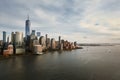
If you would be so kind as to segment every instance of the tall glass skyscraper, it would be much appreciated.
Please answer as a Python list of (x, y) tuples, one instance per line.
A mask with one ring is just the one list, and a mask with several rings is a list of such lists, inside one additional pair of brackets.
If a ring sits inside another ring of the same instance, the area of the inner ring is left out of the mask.
[(7, 32), (3, 31), (3, 41), (5, 44), (6, 40), (6, 33)]
[(27, 40), (27, 36), (30, 36), (30, 26), (31, 24), (29, 18), (29, 14), (28, 17), (25, 23), (25, 36)]

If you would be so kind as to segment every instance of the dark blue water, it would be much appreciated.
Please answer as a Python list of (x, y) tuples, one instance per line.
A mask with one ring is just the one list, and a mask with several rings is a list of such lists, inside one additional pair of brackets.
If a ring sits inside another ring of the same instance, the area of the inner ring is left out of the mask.
[(70, 51), (56, 52), (47, 52), (43, 55), (36, 55), (22, 56), (18, 56), (3, 60), (0, 61), (0, 80), (120, 80), (120, 46), (100, 46), (98, 47), (84, 47), (84, 49)]

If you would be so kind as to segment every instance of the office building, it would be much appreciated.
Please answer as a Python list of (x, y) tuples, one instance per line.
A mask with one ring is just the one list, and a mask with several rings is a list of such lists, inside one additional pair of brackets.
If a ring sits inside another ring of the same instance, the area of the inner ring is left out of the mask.
[(39, 40), (33, 40), (33, 46), (36, 45), (40, 45)]
[(18, 47), (22, 46), (21, 47), (23, 46), (24, 39), (23, 41), (23, 33), (21, 32), (14, 32), (16, 33), (12, 32), (11, 35), (11, 43), (16, 45)]
[(6, 41), (6, 33), (7, 32), (3, 31), (3, 43), (7, 42)]
[(51, 49), (54, 49), (52, 50), (56, 49), (56, 42), (54, 38), (52, 38), (51, 41)]
[(46, 33), (45, 37), (46, 35), (46, 47), (48, 47), (48, 40), (47, 39), (48, 35)]
[(29, 18), (29, 14), (28, 17), (25, 23), (25, 34), (26, 40), (29, 35), (30, 37), (30, 26), (31, 24)]
[(47, 38), (47, 48), (49, 49), (51, 46), (51, 42), (50, 38)]
[(32, 30), (32, 31), (31, 35), (35, 35), (35, 30)]
[(39, 38), (39, 42), (41, 46), (42, 44), (43, 49), (46, 49), (46, 41), (44, 36), (42, 36)]
[(41, 36), (41, 32), (36, 32), (37, 36), (38, 41)]
[(40, 45), (34, 45), (33, 52), (33, 54), (42, 54), (42, 46)]
[(0, 46), (4, 45), (3, 44), (3, 40), (0, 40)]
[(14, 41), (14, 35), (15, 35), (13, 31), (11, 34), (11, 43), (15, 42)]
[(9, 35), (7, 38), (7, 42), (9, 45), (10, 40), (9, 42)]
[(15, 37), (15, 41), (17, 46), (23, 46), (23, 33), (21, 32), (15, 32), (16, 36)]
[(74, 42), (74, 46), (76, 47), (77, 46), (77, 42)]
[(59, 38), (58, 49), (62, 48), (61, 47), (61, 36), (59, 36)]

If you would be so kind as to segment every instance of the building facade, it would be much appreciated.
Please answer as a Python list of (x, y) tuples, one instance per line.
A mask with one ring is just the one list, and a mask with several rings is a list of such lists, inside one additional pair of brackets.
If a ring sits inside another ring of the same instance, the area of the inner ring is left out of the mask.
[(54, 49), (52, 50), (56, 49), (56, 42), (54, 38), (52, 38), (51, 41), (51, 49)]
[(15, 35), (16, 33), (15, 39), (16, 45), (21, 46), (23, 46), (23, 33), (21, 32), (16, 32)]
[(25, 23), (25, 36), (27, 40), (27, 36), (30, 36), (30, 28), (31, 22), (30, 24), (29, 15), (28, 18)]
[(7, 42), (6, 41), (6, 33), (7, 32), (3, 31), (3, 43)]

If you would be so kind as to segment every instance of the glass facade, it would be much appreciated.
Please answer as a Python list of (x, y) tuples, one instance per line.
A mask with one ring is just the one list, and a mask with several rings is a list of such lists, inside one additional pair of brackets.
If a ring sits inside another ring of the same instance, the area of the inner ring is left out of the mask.
[(7, 32), (3, 31), (3, 42), (6, 42), (6, 33)]
[(31, 25), (29, 18), (27, 21), (26, 19), (25, 31), (25, 35), (26, 37), (30, 35), (30, 23)]

